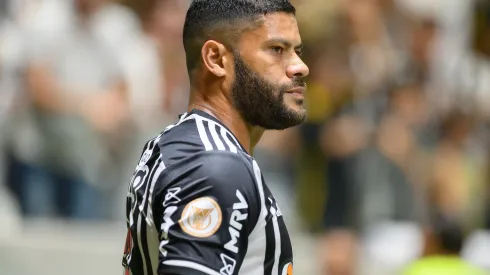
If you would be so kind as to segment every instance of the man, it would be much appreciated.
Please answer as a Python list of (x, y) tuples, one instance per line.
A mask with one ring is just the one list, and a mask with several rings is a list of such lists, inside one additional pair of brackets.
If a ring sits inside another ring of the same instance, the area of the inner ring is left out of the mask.
[(170, 126), (160, 135), (146, 144), (130, 185), (127, 203), (128, 234), (123, 262), (127, 274), (139, 275), (156, 274), (175, 275), (208, 274), (292, 274), (293, 265), (292, 248), (280, 209), (265, 183), (257, 164), (251, 155), (263, 132), (268, 129), (284, 129), (300, 124), (305, 118), (306, 112), (303, 106), (305, 87), (303, 79), (308, 73), (308, 68), (300, 59), (301, 41), (295, 16), (295, 8), (286, 0), (195, 0), (191, 4), (186, 16), (183, 39), (191, 85), (191, 91), (188, 109), (176, 124)]
[(426, 242), (425, 256), (411, 264), (400, 274), (407, 275), (488, 275), (489, 273), (484, 271), (468, 262), (461, 257), (461, 254), (465, 240), (465, 235), (462, 226), (456, 221), (439, 213), (434, 220)]
[[(110, 183), (109, 171), (115, 169), (113, 153), (117, 144), (122, 144), (119, 138), (127, 117), (126, 82), (116, 55), (104, 38), (98, 35), (101, 29), (105, 29), (108, 17), (103, 13), (112, 0), (51, 0), (40, 2), (38, 7), (29, 17), (23, 31), (28, 39), (24, 42), (26, 49), (24, 82), (28, 98), (25, 111), (17, 119), (21, 122), (13, 124), (11, 137), (14, 148), (15, 164), (19, 178), (18, 187), (21, 206), (25, 215), (31, 217), (48, 217), (55, 216), (63, 218), (91, 220), (106, 217), (109, 213), (101, 212), (108, 209), (99, 205), (108, 205), (107, 199), (103, 200), (104, 190)], [(109, 16), (112, 21), (116, 17)], [(55, 22), (48, 18), (56, 18)]]

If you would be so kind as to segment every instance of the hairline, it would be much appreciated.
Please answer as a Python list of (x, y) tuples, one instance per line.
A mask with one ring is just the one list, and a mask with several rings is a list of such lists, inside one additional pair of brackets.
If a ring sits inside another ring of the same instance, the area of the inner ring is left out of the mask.
[[(289, 14), (290, 15), (295, 16), (294, 12), (280, 11), (267, 12), (235, 19), (218, 22), (209, 27), (206, 31), (208, 33), (207, 37), (204, 37), (196, 42), (201, 50), (204, 45), (207, 41), (213, 40), (224, 45), (229, 51), (233, 52), (237, 51), (238, 45), (244, 33), (255, 30), (263, 26), (267, 15), (279, 13)], [(192, 83), (192, 76), (194, 71), (202, 65), (202, 57), (200, 54), (198, 57), (199, 60), (194, 62), (194, 66), (192, 68), (188, 68), (188, 73)]]

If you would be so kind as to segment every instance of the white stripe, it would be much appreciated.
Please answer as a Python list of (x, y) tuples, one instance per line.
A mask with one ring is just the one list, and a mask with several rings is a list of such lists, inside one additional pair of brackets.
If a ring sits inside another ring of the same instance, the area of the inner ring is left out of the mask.
[(188, 113), (184, 113), (180, 118), (178, 122), (179, 123), (173, 124), (175, 125), (170, 125), (166, 127), (165, 132), (179, 125), (183, 122), (187, 120), (186, 118), (187, 114)]
[(240, 149), (241, 147), (240, 143), (236, 140), (235, 136), (232, 134), (231, 136), (237, 147), (238, 146)]
[(280, 274), (285, 275), (289, 275), (287, 273), (289, 264), (286, 264), (283, 268), (282, 273)]
[(213, 150), (213, 146), (211, 144), (205, 131), (205, 128), (203, 123), (203, 119), (202, 119), (199, 117), (195, 117), (196, 123), (198, 129), (199, 135), (203, 144), (205, 147), (206, 151), (208, 151)]
[(208, 123), (211, 134), (212, 137), (216, 145), (220, 151), (224, 151), (226, 150), (224, 145), (220, 139), (218, 135), (216, 129), (217, 125), (218, 124), (214, 122), (210, 122)]
[[(149, 181), (154, 178), (151, 177), (154, 176), (153, 172), (157, 169), (159, 168), (159, 163), (161, 159), (161, 153), (158, 158), (155, 162), (148, 175), (148, 182), (146, 182), (146, 185), (145, 192), (143, 196), (141, 204), (139, 206), (140, 214), (144, 214), (143, 213), (147, 198), (148, 198), (147, 194), (148, 194), (150, 187)], [(146, 177), (142, 180), (145, 180), (146, 181)]]
[[(158, 179), (161, 174), (166, 168), (163, 160), (160, 160), (157, 170), (154, 175), (152, 179), (148, 200), (148, 205), (146, 219), (146, 227), (148, 252), (149, 252), (152, 269), (154, 274), (156, 274), (158, 268), (159, 254), (159, 244), (160, 242), (157, 229), (156, 228), (153, 220), (152, 205), (152, 199), (154, 188)], [(159, 158), (163, 158), (161, 154)]]
[(256, 161), (254, 159), (253, 161), (253, 166), (255, 178), (258, 186), (260, 199), (261, 203), (261, 216), (264, 220), (264, 224), (267, 216), (267, 211), (265, 202), (264, 187), (263, 189), (262, 175), (259, 167)]
[[(276, 211), (278, 210), (271, 209), (271, 213), (273, 214), (273, 220), (272, 218), (274, 232), (275, 240), (275, 259), (272, 270), (272, 274), (278, 274), (279, 267), (279, 263), (281, 251), (281, 239), (279, 227), (277, 219), (277, 215)], [(271, 208), (273, 207), (272, 205)]]
[(170, 125), (166, 128), (164, 133), (173, 128), (180, 125), (181, 124), (187, 121), (191, 120), (196, 119), (197, 116), (195, 114), (188, 116), (186, 116), (187, 114), (183, 116), (182, 116), (179, 122), (174, 125)]
[[(155, 162), (153, 166), (150, 171), (147, 164), (142, 168), (146, 170), (145, 176), (141, 181), (146, 183), (145, 191), (142, 200), (141, 204), (139, 206), (139, 212), (137, 220), (137, 231), (138, 243), (142, 257), (143, 264), (144, 270), (144, 274), (147, 275), (147, 267), (144, 248), (142, 245), (141, 236), (141, 230), (142, 216), (145, 216), (145, 225), (148, 230), (147, 222), (148, 224), (148, 218), (143, 211), (144, 211), (144, 207), (147, 199), (147, 195), (151, 186), (148, 183), (152, 174), (155, 169), (159, 169), (160, 167), (159, 163), (162, 157), (160, 153), (158, 158)], [(149, 143), (153, 142), (153, 146), (150, 150), (152, 155), (155, 148), (158, 148), (158, 143), (162, 135), (160, 135), (154, 139)], [(147, 247), (150, 253), (150, 246)], [(146, 181), (148, 176), (148, 182)], [(156, 181), (152, 177), (153, 181)], [(131, 218), (133, 214), (133, 210), (131, 216)], [(136, 195), (137, 196), (137, 192), (135, 192)], [(135, 199), (137, 202), (137, 197)], [(144, 183), (141, 186), (145, 185)], [(147, 240), (148, 242), (148, 237)], [(151, 253), (150, 256), (151, 258)]]
[[(207, 151), (213, 150), (212, 145), (209, 141), (209, 140), (205, 131), (204, 130), (204, 126), (202, 122), (206, 120), (209, 124), (213, 123), (216, 124), (216, 122), (215, 121), (197, 114), (193, 114), (189, 116), (188, 117), (186, 112), (181, 118), (179, 122), (174, 125), (172, 125), (168, 126), (165, 130), (165, 132), (177, 126), (186, 121), (190, 120), (195, 119), (198, 126), (199, 133), (205, 147)], [(232, 139), (235, 144), (235, 149), (231, 149), (232, 151), (236, 153), (236, 147), (241, 148), (240, 144), (232, 133), (229, 134), (231, 135)], [(230, 133), (225, 128), (220, 126), (221, 129), (222, 127), (221, 133), (226, 143), (231, 147), (229, 148), (234, 148), (228, 144), (229, 140), (226, 135), (227, 134), (223, 135), (223, 131)], [(199, 125), (199, 123), (202, 127), (201, 129)], [(215, 138), (214, 135), (213, 138)]]
[(148, 200), (148, 204), (147, 214), (147, 218), (146, 222), (152, 224), (153, 224), (152, 213), (152, 199), (154, 188), (158, 179), (161, 174), (165, 169), (166, 168), (164, 163), (162, 159), (163, 157), (160, 153), (159, 159), (160, 159), (158, 167), (152, 179), (149, 195)]
[[(130, 220), (129, 222), (131, 226), (134, 224), (134, 214), (138, 205), (137, 203), (134, 203), (134, 205), (131, 209), (130, 212)], [(144, 177), (145, 178), (140, 178), (140, 181), (144, 181), (149, 174), (149, 170), (148, 166), (145, 165), (144, 167), (139, 170), (145, 172)], [(134, 202), (137, 202), (138, 200), (138, 193), (137, 191), (144, 185), (142, 184), (137, 184), (139, 185), (137, 189), (136, 187), (134, 190)], [(133, 180), (135, 180), (134, 176), (133, 179), (130, 184), (133, 185)], [(129, 193), (132, 195), (133, 192)], [(133, 186), (130, 187), (133, 188)]]
[[(191, 117), (195, 116), (196, 120), (201, 119), (199, 120), (206, 121), (209, 123), (216, 123), (215, 121), (199, 115), (195, 114), (194, 113)], [(241, 148), (240, 144), (236, 139), (234, 135), (230, 133), (233, 140), (238, 148)]]
[(264, 274), (264, 265), (266, 252), (266, 248), (267, 242), (265, 228), (266, 230), (266, 224), (267, 210), (265, 204), (264, 192), (261, 174), (260, 170), (255, 160), (253, 162), (253, 166), (256, 182), (259, 192), (261, 208), (259, 218), (253, 230), (249, 236), (249, 240), (248, 249), (242, 264), (241, 268), (240, 275), (257, 274)]
[(147, 224), (146, 228), (146, 232), (147, 238), (146, 237), (148, 247), (148, 251), (150, 258), (151, 265), (153, 273), (151, 274), (157, 274), (159, 259), (159, 246), (160, 242), (157, 230), (153, 222), (151, 226)]
[(237, 153), (237, 148), (229, 139), (227, 135), (228, 131), (223, 127), (221, 127), (220, 133), (225, 142), (233, 153)]
[[(129, 195), (132, 195), (131, 189), (134, 188), (134, 197), (134, 201), (137, 202), (138, 200), (138, 190), (143, 186), (146, 181), (147, 177), (151, 175), (151, 172), (145, 161), (143, 164), (141, 159), (140, 159), (129, 185)], [(154, 149), (159, 147), (157, 145), (162, 135), (160, 135), (153, 139), (148, 142), (145, 146), (144, 152), (142, 158), (146, 155), (147, 151), (152, 156), (154, 152)], [(144, 171), (144, 177), (140, 179), (135, 189), (134, 186), (134, 182), (136, 175), (138, 171)], [(135, 203), (130, 212), (129, 219), (128, 223), (132, 226), (134, 222), (133, 218), (135, 210), (136, 210), (137, 204)], [(143, 200), (144, 201), (146, 195), (147, 189), (145, 189)], [(150, 150), (150, 146), (153, 142), (153, 146)], [(140, 212), (143, 209), (140, 204)], [(148, 185), (145, 186), (148, 188)]]
[(203, 265), (188, 261), (178, 260), (168, 260), (163, 262), (164, 265), (176, 266), (181, 267), (185, 267), (200, 271), (206, 274), (213, 275), (221, 275), (221, 274)]

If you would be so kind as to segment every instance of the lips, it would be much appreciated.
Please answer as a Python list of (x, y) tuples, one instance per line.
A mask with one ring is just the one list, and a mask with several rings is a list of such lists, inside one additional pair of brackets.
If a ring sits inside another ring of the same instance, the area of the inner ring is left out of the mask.
[(305, 94), (306, 88), (301, 86), (299, 86), (287, 91), (286, 93), (294, 94), (303, 95)]

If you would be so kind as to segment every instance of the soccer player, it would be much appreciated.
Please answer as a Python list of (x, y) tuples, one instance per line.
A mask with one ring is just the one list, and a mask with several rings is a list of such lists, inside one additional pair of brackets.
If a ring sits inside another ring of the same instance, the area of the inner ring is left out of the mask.
[(289, 236), (279, 207), (269, 189), (253, 156), (253, 150), (265, 130), (272, 129), (280, 130), (297, 125), (304, 121), (306, 114), (303, 104), (306, 85), (303, 78), (308, 75), (308, 68), (300, 59), (302, 44), (295, 16), (295, 8), (286, 0), (193, 0), (186, 15), (183, 39), (191, 85), (190, 99), (187, 112), (181, 115), (179, 120), (146, 144), (130, 184), (127, 202), (127, 219), (128, 233), (123, 262), (126, 275), (191, 275), (195, 274), (228, 275), (234, 274), (261, 275), (290, 275), (293, 271), (293, 253)]

